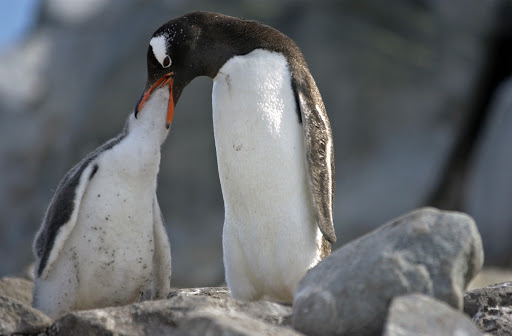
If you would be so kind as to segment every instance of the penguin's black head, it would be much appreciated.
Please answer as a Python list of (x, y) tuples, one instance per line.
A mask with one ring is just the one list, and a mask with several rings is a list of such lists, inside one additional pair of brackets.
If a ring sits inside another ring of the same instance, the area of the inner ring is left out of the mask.
[(150, 41), (147, 53), (147, 69), (148, 75), (146, 85), (143, 93), (137, 104), (135, 111), (136, 117), (138, 112), (152, 93), (157, 88), (169, 85), (170, 98), (168, 103), (167, 124), (168, 128), (172, 120), (174, 109), (183, 89), (196, 75), (191, 74), (197, 72), (192, 65), (190, 58), (194, 54), (190, 52), (194, 43), (197, 39), (197, 28), (187, 23), (186, 17), (182, 17), (168, 22), (155, 31)]
[(264, 48), (269, 50), (283, 52), (287, 44), (295, 45), (291, 40), (276, 30), (255, 21), (240, 19), (217, 13), (200, 11), (190, 13), (167, 22), (154, 32), (150, 41), (147, 54), (147, 64), (148, 78), (144, 92), (136, 107), (136, 114), (155, 89), (168, 84), (171, 95), (169, 103), (167, 121), (169, 125), (171, 121), (174, 108), (185, 86), (196, 77), (204, 75), (213, 79), (227, 60), (236, 55), (244, 55), (257, 48)]

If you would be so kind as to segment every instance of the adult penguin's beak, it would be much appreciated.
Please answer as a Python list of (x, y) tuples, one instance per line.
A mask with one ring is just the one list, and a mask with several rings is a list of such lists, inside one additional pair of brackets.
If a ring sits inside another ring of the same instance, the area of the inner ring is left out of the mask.
[(166, 128), (169, 128), (172, 122), (174, 111), (174, 105), (175, 107), (173, 96), (173, 87), (174, 73), (172, 72), (161, 77), (155, 82), (149, 86), (149, 87), (143, 94), (139, 100), (136, 107), (135, 112), (135, 117), (137, 118), (138, 113), (154, 91), (159, 88), (168, 85), (169, 87), (169, 99), (167, 111), (166, 122)]

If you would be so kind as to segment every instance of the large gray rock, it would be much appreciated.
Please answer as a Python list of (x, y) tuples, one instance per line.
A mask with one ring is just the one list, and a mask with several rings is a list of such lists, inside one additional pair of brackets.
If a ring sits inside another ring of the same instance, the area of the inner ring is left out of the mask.
[(489, 113), (488, 120), (475, 154), (475, 158), (470, 171), (468, 187), (466, 195), (465, 211), (474, 217), (479, 226), (485, 250), (486, 258), (495, 264), (512, 266), (512, 246), (511, 242), (512, 232), (512, 209), (511, 205), (512, 195), (512, 155), (510, 155), (510, 146), (504, 144), (512, 144), (512, 77), (500, 87), (493, 100)]
[(295, 294), (293, 309), (293, 327), (309, 335), (376, 335), (382, 330), (388, 306), (393, 297), (414, 292), (423, 293), (437, 298), (458, 309), (462, 308), (464, 291), (468, 283), (479, 271), (483, 263), (483, 253), (481, 239), (474, 221), (468, 216), (461, 213), (440, 211), (432, 208), (423, 208), (396, 219), (367, 235), (348, 244), (334, 252), (306, 274), (299, 284)]
[(383, 336), (420, 336), (424, 335), (447, 336), (481, 336), (483, 335), (467, 316), (449, 306), (444, 303), (427, 296), (419, 294), (412, 294), (394, 298), (389, 309), (388, 317), (386, 323)]
[[(472, 101), (484, 68), (496, 1), (405, 0), (393, 2), (377, 0), (323, 1), (313, 3), (286, 1), (237, 2), (213, 1), (175, 1), (161, 0), (142, 5), (139, 1), (81, 1), (79, 12), (69, 6), (69, 1), (45, 0), (33, 32), (9, 52), (0, 53), (0, 209), (0, 255), (10, 255), (0, 266), (0, 275), (13, 273), (31, 261), (30, 244), (54, 190), (64, 173), (91, 150), (121, 130), (125, 118), (132, 110), (144, 86), (147, 43), (155, 28), (172, 17), (203, 7), (233, 15), (257, 19), (274, 26), (295, 39), (302, 50), (323, 96), (333, 128), (337, 173), (335, 216), (339, 245), (369, 231), (384, 220), (424, 204), (438, 183), (445, 163), (472, 110)], [(217, 171), (211, 119), (211, 80), (200, 77), (184, 91), (177, 107), (172, 131), (164, 147), (158, 194), (174, 253), (180, 257), (173, 260), (173, 285), (182, 287), (217, 285), (223, 282), (221, 237), (224, 212)]]
[(33, 282), (22, 278), (9, 277), (5, 277), (0, 279), (0, 296), (8, 297), (15, 300), (19, 302), (30, 306), (32, 301), (33, 291)]
[(476, 324), (484, 331), (494, 336), (508, 336), (512, 335), (512, 282), (508, 282), (469, 291), (464, 296), (464, 312), (471, 317)]
[(47, 316), (41, 312), (29, 306), (14, 299), (0, 295), (0, 335), (9, 335), (14, 333), (27, 334), (36, 334), (42, 331), (51, 324), (52, 320)]
[(291, 308), (268, 302), (259, 302), (245, 303), (236, 301), (230, 298), (226, 288), (197, 288), (193, 289), (177, 290), (172, 292), (167, 300), (152, 301), (121, 307), (75, 312), (69, 313), (58, 319), (48, 330), (48, 336), (73, 334), (82, 335), (219, 335), (299, 335), (301, 334), (284, 325), (291, 313)]

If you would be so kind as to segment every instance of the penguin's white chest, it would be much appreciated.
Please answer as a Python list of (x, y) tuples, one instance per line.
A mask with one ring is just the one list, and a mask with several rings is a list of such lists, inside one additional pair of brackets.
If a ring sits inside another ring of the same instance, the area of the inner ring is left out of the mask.
[(283, 195), (302, 193), (300, 181), (305, 178), (302, 128), (298, 119), (287, 62), (281, 54), (261, 50), (257, 50), (247, 55), (234, 57), (223, 66), (214, 80), (212, 101), (215, 138), (220, 177), (226, 204), (229, 211), (235, 211), (232, 207), (236, 205), (237, 212), (246, 207), (254, 208), (254, 204), (245, 203), (259, 199), (257, 194), (265, 190), (265, 195), (274, 199), (267, 199), (270, 204), (275, 200), (281, 200)]
[[(319, 257), (318, 242), (318, 230), (314, 221), (307, 183), (305, 152), (302, 127), (299, 120), (287, 62), (282, 54), (262, 50), (256, 50), (246, 55), (233, 57), (220, 70), (214, 81), (212, 98), (214, 131), (219, 173), (225, 206), (225, 221), (223, 241), (226, 276), (231, 292), (236, 297), (235, 283), (244, 282), (241, 278), (248, 277), (247, 283), (252, 283), (257, 296), (259, 292), (287, 300), (296, 283), (311, 265), (316, 263)], [(252, 295), (239, 295), (240, 299)]]
[[(84, 306), (96, 306), (98, 300), (109, 298), (111, 304), (119, 304), (136, 300), (139, 296), (150, 284), (153, 265), (154, 238), (153, 225), (153, 205), (156, 189), (156, 175), (158, 170), (159, 156), (149, 160), (139, 157), (133, 157), (133, 162), (124, 151), (131, 150), (123, 143), (104, 153), (98, 159), (99, 170), (90, 182), (82, 200), (75, 229), (67, 242), (66, 251), (71, 256), (76, 253), (74, 269), (80, 282), (78, 298)], [(147, 169), (147, 174), (140, 173)]]

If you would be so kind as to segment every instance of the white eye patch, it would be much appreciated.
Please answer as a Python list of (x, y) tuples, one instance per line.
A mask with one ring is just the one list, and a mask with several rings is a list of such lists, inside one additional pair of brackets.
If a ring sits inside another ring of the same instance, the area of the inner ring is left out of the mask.
[(166, 50), (166, 39), (164, 35), (160, 35), (151, 39), (150, 44), (152, 47), (153, 52), (155, 57), (161, 65), (165, 68), (169, 67), (172, 63), (172, 62), (169, 56), (167, 55)]

